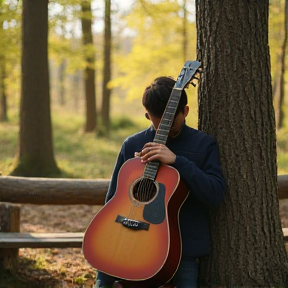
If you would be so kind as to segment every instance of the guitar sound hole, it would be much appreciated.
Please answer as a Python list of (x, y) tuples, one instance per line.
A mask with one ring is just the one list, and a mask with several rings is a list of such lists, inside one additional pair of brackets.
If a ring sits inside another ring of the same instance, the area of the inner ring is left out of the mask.
[(134, 185), (132, 193), (133, 193), (133, 196), (137, 201), (142, 202), (148, 202), (152, 200), (155, 196), (157, 192), (157, 188), (154, 181), (150, 179), (146, 178), (143, 178)]

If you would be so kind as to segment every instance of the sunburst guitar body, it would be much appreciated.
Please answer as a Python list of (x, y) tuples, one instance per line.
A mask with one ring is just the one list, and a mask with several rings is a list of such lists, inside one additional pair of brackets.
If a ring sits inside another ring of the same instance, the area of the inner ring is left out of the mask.
[(137, 158), (126, 161), (119, 172), (117, 188), (115, 195), (96, 215), (88, 227), (83, 240), (83, 252), (87, 261), (98, 270), (115, 277), (130, 281), (139, 281), (161, 283), (165, 283), (175, 274), (181, 258), (181, 238), (178, 220), (179, 211), (189, 192), (184, 183), (180, 180), (179, 173), (172, 167), (161, 164), (158, 169), (156, 180), (143, 179), (144, 164)]

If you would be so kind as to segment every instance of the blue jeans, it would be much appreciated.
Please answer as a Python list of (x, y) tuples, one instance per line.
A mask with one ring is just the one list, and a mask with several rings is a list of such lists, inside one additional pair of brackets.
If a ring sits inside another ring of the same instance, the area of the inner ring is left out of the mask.
[[(196, 258), (182, 258), (182, 259), (179, 266), (177, 271), (171, 281), (172, 284), (178, 288), (197, 288), (198, 286), (198, 259)], [(117, 279), (113, 277), (103, 273), (99, 271), (97, 274), (95, 288), (111, 288), (113, 284)], [(157, 287), (146, 287), (149, 288), (159, 288)]]

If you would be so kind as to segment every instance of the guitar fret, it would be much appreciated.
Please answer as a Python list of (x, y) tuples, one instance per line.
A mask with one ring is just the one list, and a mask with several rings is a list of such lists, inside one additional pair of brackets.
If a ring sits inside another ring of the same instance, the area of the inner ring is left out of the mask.
[(160, 139), (154, 139), (153, 143), (154, 141), (154, 143), (163, 144), (165, 145), (166, 143), (166, 138), (165, 141), (163, 141)]
[(166, 131), (168, 130), (160, 129), (158, 127), (158, 134), (157, 135), (164, 137), (165, 137), (167, 133), (161, 133), (161, 131)]
[(160, 163), (155, 161), (156, 162), (149, 162), (145, 167), (144, 171), (143, 176), (154, 180), (156, 178), (156, 174), (157, 174)]

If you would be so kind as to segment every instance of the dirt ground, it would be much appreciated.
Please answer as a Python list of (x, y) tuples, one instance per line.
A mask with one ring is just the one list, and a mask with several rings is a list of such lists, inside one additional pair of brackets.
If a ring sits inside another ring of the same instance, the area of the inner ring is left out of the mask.
[[(20, 249), (20, 263), (17, 277), (24, 283), (29, 283), (24, 287), (67, 288), (92, 288), (95, 280), (95, 271), (86, 261), (81, 253), (81, 249), (75, 248), (68, 248), (66, 249)], [(91, 220), (97, 212), (100, 207), (83, 205), (75, 206), (51, 206), (21, 205), (21, 232), (81, 232), (85, 230)], [(280, 214), (282, 227), (288, 227), (288, 200), (280, 201)]]
[[(39, 283), (39, 287), (54, 288), (59, 287), (63, 288), (78, 287), (92, 288), (95, 280), (95, 270), (87, 263), (82, 254), (80, 248), (52, 249), (30, 249), (26, 248), (20, 250), (19, 254), (22, 261), (20, 261), (19, 274), (24, 282), (30, 281)], [(45, 205), (41, 206), (33, 205), (21, 205), (21, 223), (20, 228), (21, 232), (84, 232), (92, 218), (95, 216), (100, 207), (84, 205), (55, 206)]]

